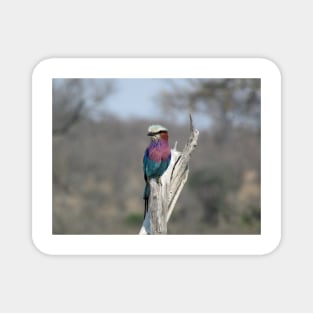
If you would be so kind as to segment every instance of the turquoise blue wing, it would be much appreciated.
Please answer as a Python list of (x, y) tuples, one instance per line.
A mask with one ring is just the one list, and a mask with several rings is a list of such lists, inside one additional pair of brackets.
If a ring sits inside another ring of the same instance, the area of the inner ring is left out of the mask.
[(147, 157), (145, 168), (145, 173), (148, 178), (155, 178), (159, 176), (159, 170), (161, 163), (162, 162), (156, 162), (148, 158)]
[(162, 161), (158, 170), (158, 176), (162, 176), (167, 169), (170, 163), (171, 159), (171, 153), (167, 159)]
[(147, 148), (143, 161), (143, 168), (145, 176), (146, 181), (148, 177), (149, 178), (154, 178), (158, 177), (159, 170), (161, 163), (162, 162), (156, 162), (150, 159), (148, 155), (149, 152)]

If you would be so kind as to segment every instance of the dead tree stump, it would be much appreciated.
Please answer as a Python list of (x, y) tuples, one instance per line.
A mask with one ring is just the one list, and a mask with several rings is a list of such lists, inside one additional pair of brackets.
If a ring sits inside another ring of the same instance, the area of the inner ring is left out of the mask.
[(190, 114), (190, 137), (182, 152), (176, 151), (177, 141), (174, 147), (171, 151), (171, 161), (168, 168), (161, 178), (161, 184), (158, 184), (153, 178), (150, 182), (151, 191), (148, 206), (148, 211), (142, 226), (140, 230), (139, 234), (143, 235), (152, 234), (167, 234), (167, 225), (179, 196), (188, 178), (189, 170), (189, 163), (191, 156), (191, 154), (197, 145), (199, 131), (193, 127), (193, 122)]

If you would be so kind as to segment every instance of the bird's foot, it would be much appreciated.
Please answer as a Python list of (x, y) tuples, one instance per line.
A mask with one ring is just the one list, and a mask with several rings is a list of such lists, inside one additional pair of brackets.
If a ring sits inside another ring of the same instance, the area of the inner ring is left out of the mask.
[(157, 177), (156, 180), (157, 183), (162, 186), (161, 178), (159, 177)]

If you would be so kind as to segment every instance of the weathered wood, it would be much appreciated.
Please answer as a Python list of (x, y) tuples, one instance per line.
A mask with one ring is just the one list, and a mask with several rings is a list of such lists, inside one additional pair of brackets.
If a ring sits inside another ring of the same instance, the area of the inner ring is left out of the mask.
[(164, 189), (160, 183), (158, 184), (154, 179), (150, 181), (150, 185), (151, 191), (149, 204), (150, 212), (150, 221), (151, 229), (150, 234), (167, 234), (167, 223), (166, 219), (167, 211), (167, 198), (164, 194)]
[(190, 138), (182, 152), (176, 151), (177, 141), (171, 152), (172, 155), (170, 164), (168, 168), (161, 178), (161, 184), (158, 184), (153, 178), (150, 182), (151, 192), (148, 207), (149, 208), (139, 234), (145, 235), (148, 234), (167, 234), (167, 223), (171, 216), (179, 196), (188, 178), (189, 170), (189, 163), (191, 156), (191, 154), (197, 145), (199, 133), (198, 129), (194, 129), (192, 119), (190, 114)]

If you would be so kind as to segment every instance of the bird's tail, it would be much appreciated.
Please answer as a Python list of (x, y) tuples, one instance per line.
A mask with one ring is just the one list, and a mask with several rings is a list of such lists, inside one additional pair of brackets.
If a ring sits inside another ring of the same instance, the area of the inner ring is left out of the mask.
[(144, 215), (144, 219), (148, 211), (148, 204), (150, 193), (150, 185), (147, 181), (144, 189), (144, 193), (143, 197), (145, 205)]

